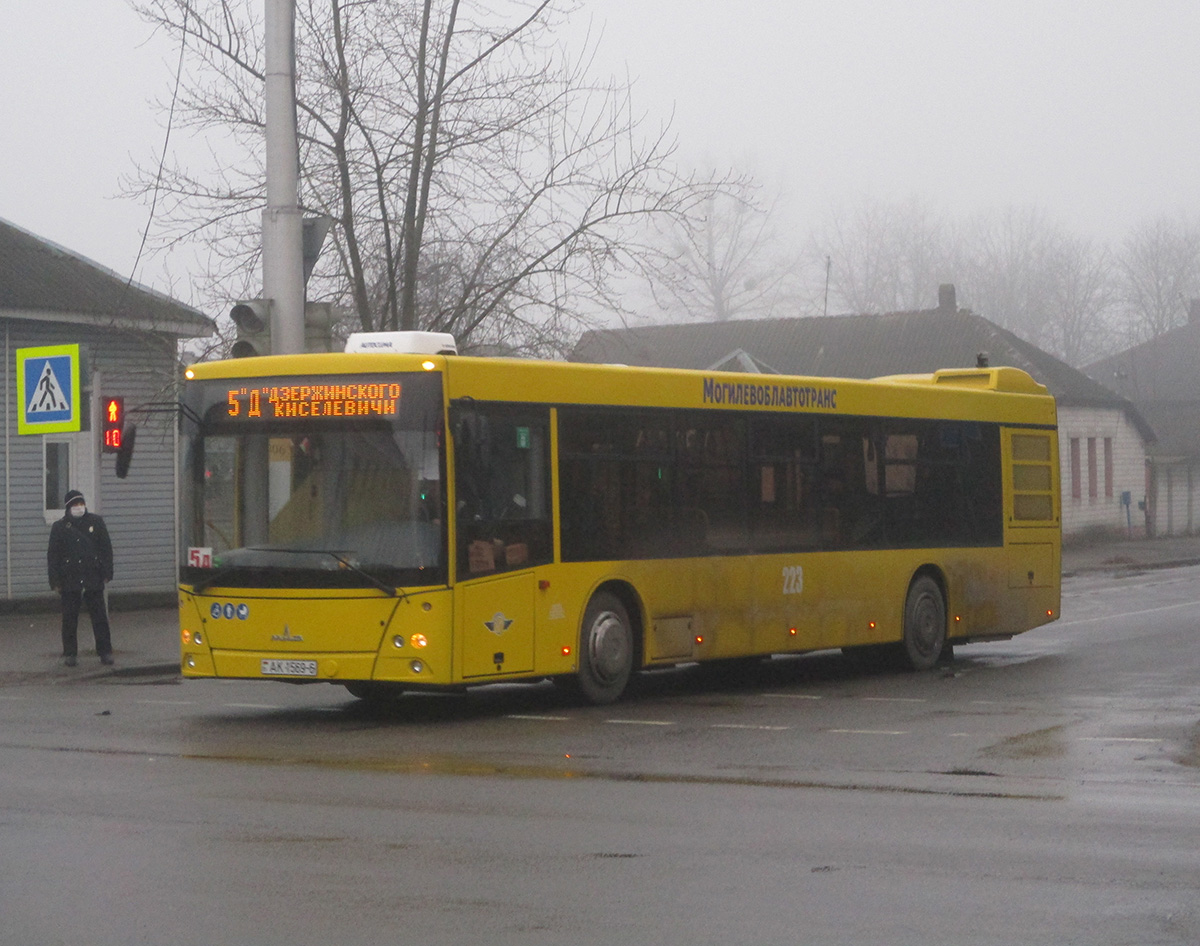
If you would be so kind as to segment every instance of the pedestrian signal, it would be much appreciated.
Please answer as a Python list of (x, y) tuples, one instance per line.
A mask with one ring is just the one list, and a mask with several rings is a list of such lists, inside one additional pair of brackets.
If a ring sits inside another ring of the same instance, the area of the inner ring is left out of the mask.
[(103, 412), (102, 425), (102, 442), (101, 447), (102, 453), (117, 453), (122, 446), (124, 422), (124, 397), (105, 397), (102, 403)]

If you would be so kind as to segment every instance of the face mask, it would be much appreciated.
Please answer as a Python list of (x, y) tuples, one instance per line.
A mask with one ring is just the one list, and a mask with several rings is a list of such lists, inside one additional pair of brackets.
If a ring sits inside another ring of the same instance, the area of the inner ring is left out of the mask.
[(70, 509), (70, 513), (72, 517), (77, 518), (82, 517), (86, 512), (86, 506), (83, 504), (75, 504)]

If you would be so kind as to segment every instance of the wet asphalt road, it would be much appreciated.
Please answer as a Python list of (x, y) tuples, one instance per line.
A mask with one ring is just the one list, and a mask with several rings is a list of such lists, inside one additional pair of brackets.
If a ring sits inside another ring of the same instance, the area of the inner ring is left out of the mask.
[(715, 678), (694, 668), (640, 677), (628, 700), (610, 708), (574, 707), (549, 686), (488, 688), (457, 697), (409, 696), (385, 710), (368, 709), (334, 687), (135, 679), (0, 687), (0, 943), (602, 943), (1128, 944), (1200, 943), (1200, 568), (1182, 568), (1125, 577), (1083, 576), (1066, 582), (1062, 621), (1009, 642), (961, 648), (953, 665), (925, 675), (863, 672), (833, 653), (770, 661), (739, 678)]

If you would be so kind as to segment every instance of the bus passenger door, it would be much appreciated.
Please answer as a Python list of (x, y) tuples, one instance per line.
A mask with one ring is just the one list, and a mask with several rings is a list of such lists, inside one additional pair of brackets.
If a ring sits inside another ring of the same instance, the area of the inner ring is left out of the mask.
[(549, 409), (539, 406), (466, 403), (453, 405), (451, 418), (454, 452), (453, 502), (455, 507), (457, 608), (456, 625), (461, 644), (460, 659), (464, 679), (501, 674), (524, 675), (534, 672), (536, 567), (553, 561), (549, 445)]
[(532, 570), (469, 583), (460, 589), (459, 599), (461, 603), (459, 629), (463, 645), (463, 677), (468, 678), (507, 673), (513, 674), (532, 673), (534, 666), (534, 601), (536, 582)]

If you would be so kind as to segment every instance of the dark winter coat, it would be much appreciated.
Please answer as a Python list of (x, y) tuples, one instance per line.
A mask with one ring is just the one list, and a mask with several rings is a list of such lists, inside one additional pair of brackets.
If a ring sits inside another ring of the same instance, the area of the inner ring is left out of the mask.
[(49, 579), (52, 588), (64, 590), (100, 590), (113, 576), (113, 550), (105, 524), (101, 517), (89, 512), (78, 518), (71, 517), (69, 512), (52, 525), (47, 555)]

